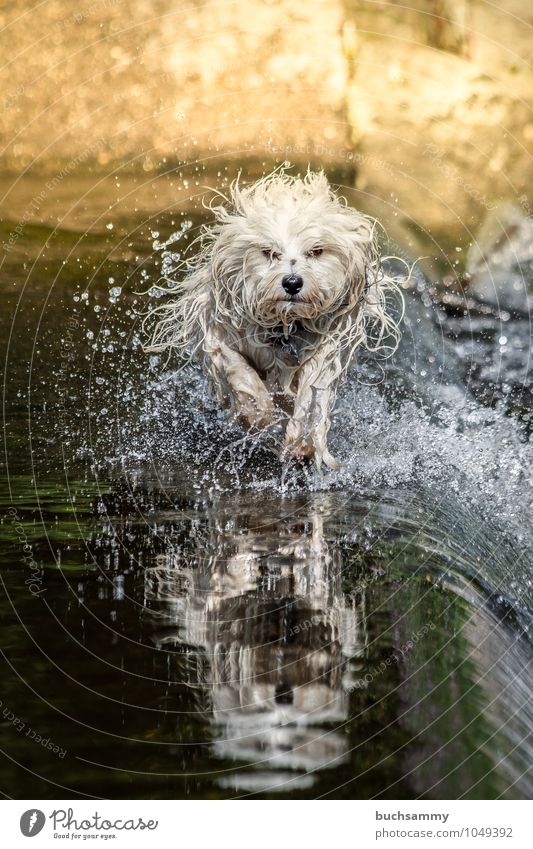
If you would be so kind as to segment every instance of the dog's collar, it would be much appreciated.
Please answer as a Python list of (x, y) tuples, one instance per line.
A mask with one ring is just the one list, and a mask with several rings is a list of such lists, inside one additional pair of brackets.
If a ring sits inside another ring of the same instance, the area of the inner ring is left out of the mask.
[(280, 325), (271, 329), (266, 341), (274, 347), (284, 363), (290, 366), (297, 366), (301, 363), (300, 352), (297, 345), (298, 331), (302, 332), (302, 328), (299, 322), (294, 322), (290, 326)]

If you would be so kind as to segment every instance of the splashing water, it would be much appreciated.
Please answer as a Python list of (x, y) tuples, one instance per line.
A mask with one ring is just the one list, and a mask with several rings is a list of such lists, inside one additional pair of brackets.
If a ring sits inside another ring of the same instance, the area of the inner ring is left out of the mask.
[[(489, 518), (497, 514), (515, 528), (520, 541), (526, 542), (524, 529), (529, 524), (531, 513), (531, 448), (519, 423), (507, 415), (502, 403), (493, 409), (482, 406), (463, 387), (432, 383), (419, 376), (417, 382), (418, 397), (397, 398), (397, 381), (392, 387), (386, 374), (377, 385), (367, 385), (375, 376), (372, 362), (357, 365), (339, 391), (330, 434), (332, 448), (342, 465), (338, 472), (319, 473), (310, 468), (305, 475), (305, 487), (317, 490), (349, 486), (357, 491), (414, 484), (424, 487), (441, 486), (477, 507)], [(212, 401), (206, 381), (196, 368), (190, 366), (180, 371), (168, 371), (148, 382), (138, 419), (121, 419), (122, 463), (153, 461), (168, 467), (185, 466), (203, 486), (267, 488), (278, 488), (285, 479), (268, 439), (248, 435), (231, 423)], [(298, 477), (288, 475), (286, 486), (298, 486)], [(151, 367), (159, 367), (155, 357)], [(419, 328), (419, 339), (425, 328)]]
[[(402, 780), (405, 795), (528, 794), (525, 771), (531, 760), (526, 636), (531, 622), (531, 497), (527, 354), (531, 344), (528, 319), (499, 297), (497, 302), (445, 292), (439, 303), (420, 274), (406, 291), (407, 311), (400, 350), (387, 362), (361, 354), (339, 392), (330, 435), (331, 451), (343, 464), (338, 472), (284, 471), (267, 437), (247, 435), (216, 407), (200, 370), (143, 354), (140, 325), (150, 297), (161, 298), (160, 279), (171, 280), (185, 252), (191, 222), (152, 231), (159, 262), (135, 277), (135, 296), (121, 268), (109, 261), (91, 289), (54, 302), (32, 351), (25, 350), (29, 334), (19, 333), (11, 375), (18, 378), (11, 431), (21, 439), (31, 410), (31, 479), (18, 481), (17, 508), (24, 519), (58, 617), (98, 656), (93, 669), (86, 654), (64, 653), (64, 636), (28, 609), (27, 618), (39, 632), (39, 642), (92, 688), (118, 700), (120, 712), (103, 711), (109, 728), (121, 734), (125, 726), (156, 745), (137, 749), (142, 770), (160, 769), (161, 777), (148, 777), (144, 795), (157, 794), (260, 792), (291, 790), (328, 794), (362, 770), (357, 792), (376, 795)], [(82, 735), (86, 760), (107, 763), (114, 755), (106, 736), (96, 754), (93, 738)], [(381, 753), (398, 752), (396, 773), (386, 768), (373, 785), (367, 769)], [(79, 710), (91, 726), (91, 703), (61, 685), (66, 711)], [(36, 358), (31, 379), (31, 405), (26, 405), (24, 364)], [(374, 738), (375, 705), (383, 703), (378, 747)], [(264, 753), (255, 767), (245, 767), (256, 741)], [(174, 780), (177, 746), (187, 775)], [(55, 380), (40, 366), (43, 353), (53, 364)], [(97, 785), (105, 790), (111, 772), (101, 770)], [(75, 726), (71, 744), (76, 752), (81, 731)], [(461, 769), (465, 753), (479, 765)], [(92, 631), (93, 614), (107, 625)], [(27, 662), (26, 643), (20, 643), (21, 663)], [(13, 589), (23, 601), (28, 595), (22, 585)], [(386, 665), (395, 651), (402, 664)], [(67, 317), (58, 333), (57, 314)], [(21, 476), (30, 469), (20, 458)]]

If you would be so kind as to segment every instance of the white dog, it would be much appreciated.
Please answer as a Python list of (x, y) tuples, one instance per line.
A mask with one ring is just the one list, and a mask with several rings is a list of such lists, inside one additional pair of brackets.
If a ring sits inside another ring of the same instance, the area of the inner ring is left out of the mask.
[(339, 467), (326, 445), (336, 387), (359, 345), (375, 351), (390, 340), (394, 348), (399, 338), (398, 327), (386, 310), (385, 293), (396, 285), (382, 270), (375, 235), (375, 223), (335, 196), (323, 172), (308, 172), (304, 179), (278, 170), (245, 188), (235, 180), (223, 205), (212, 208), (216, 220), (202, 229), (198, 254), (186, 264), (186, 276), (176, 287), (179, 298), (153, 311), (158, 318), (148, 350), (157, 352), (171, 347), (201, 359), (215, 389), (219, 402), (249, 430), (270, 429), (284, 434), (280, 452), (282, 459), (314, 459), (319, 466)]

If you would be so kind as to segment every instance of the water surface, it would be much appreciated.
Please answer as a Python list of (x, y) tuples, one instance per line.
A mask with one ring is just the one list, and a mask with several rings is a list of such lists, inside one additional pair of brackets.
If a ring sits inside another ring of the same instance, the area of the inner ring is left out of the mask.
[[(405, 291), (407, 308), (401, 350), (391, 361), (362, 357), (339, 396), (331, 446), (343, 464), (339, 473), (284, 475), (267, 444), (247, 438), (216, 411), (200, 373), (143, 353), (141, 324), (145, 310), (160, 294), (154, 286), (196, 233), (204, 217), (176, 199), (178, 177), (163, 190), (132, 185), (109, 204), (109, 193), (71, 184), (72, 198), (63, 197), (57, 226), (26, 226), (4, 257), (2, 333), (7, 363), (4, 388), (5, 453), (2, 498), (2, 785), (6, 794), (29, 798), (77, 797), (522, 798), (531, 794), (531, 670), (530, 666), (531, 550), (529, 310), (486, 297), (482, 276), (469, 294), (432, 287), (419, 274)], [(12, 234), (32, 188), (22, 184), (8, 202), (3, 239)], [(506, 263), (502, 280), (529, 284), (530, 265)]]

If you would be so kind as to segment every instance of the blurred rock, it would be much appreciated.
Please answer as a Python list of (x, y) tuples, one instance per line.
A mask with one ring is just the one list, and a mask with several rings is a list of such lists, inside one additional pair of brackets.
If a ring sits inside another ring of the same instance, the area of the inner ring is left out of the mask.
[(383, 199), (380, 216), (402, 225), (414, 238), (414, 251), (453, 255), (457, 230), (462, 230), (462, 240), (472, 238), (484, 216), (502, 199), (511, 199), (523, 206), (529, 202), (533, 124), (531, 120), (533, 73), (530, 65), (533, 6), (525, 0), (508, 0), (503, 7), (466, 0), (413, 0), (407, 6), (400, 0), (393, 0), (385, 5), (365, 0), (345, 0), (346, 18), (355, 32), (355, 59), (351, 62), (347, 101), (349, 119), (357, 142), (358, 188), (367, 195)]
[(469, 294), (481, 301), (496, 306), (501, 310), (517, 313), (529, 314), (533, 305), (533, 218), (525, 215), (519, 207), (510, 203), (502, 203), (494, 210), (488, 213), (467, 255), (467, 271), (471, 276)]
[[(356, 189), (348, 200), (383, 221), (398, 254), (404, 246), (411, 256), (429, 257), (421, 265), (431, 278), (464, 272), (467, 251), (484, 218), (504, 200), (517, 204), (526, 217), (531, 215), (530, 179), (533, 75), (529, 60), (533, 7), (525, 0), (507, 0), (505, 8), (464, 0), (391, 0), (386, 5), (364, 0), (311, 0), (307, 3), (278, 0), (213, 4), (198, 0), (179, 7), (167, 0), (90, 0), (75, 8), (64, 0), (35, 4), (10, 1), (0, 10), (0, 46), (6, 80), (0, 100), (0, 140), (4, 147), (3, 170), (16, 174), (31, 168), (39, 179), (43, 170), (55, 178), (54, 201), (65, 188), (96, 170), (125, 180), (125, 169), (147, 183), (182, 163), (191, 166), (180, 175), (184, 195), (198, 196), (203, 183), (223, 185), (241, 166), (247, 179), (285, 160), (325, 167), (333, 181)], [(31, 187), (32, 209), (49, 207), (52, 189)]]
[(346, 124), (343, 117), (346, 77), (346, 65), (341, 46), (341, 3), (336, 0), (313, 0), (307, 4), (278, 0), (249, 3), (207, 3), (201, 0), (181, 6), (166, 0), (97, 0), (74, 6), (66, 0), (53, 0), (28, 7), (22, 14), (20, 2), (9, 2), (0, 13), (1, 49), (7, 81), (0, 106), (0, 139), (6, 147), (4, 164), (15, 169), (37, 161), (40, 167), (52, 168), (69, 159), (77, 170), (85, 161), (106, 166), (117, 161), (150, 171), (164, 167), (166, 161), (227, 157), (307, 161), (342, 161), (348, 157)]

